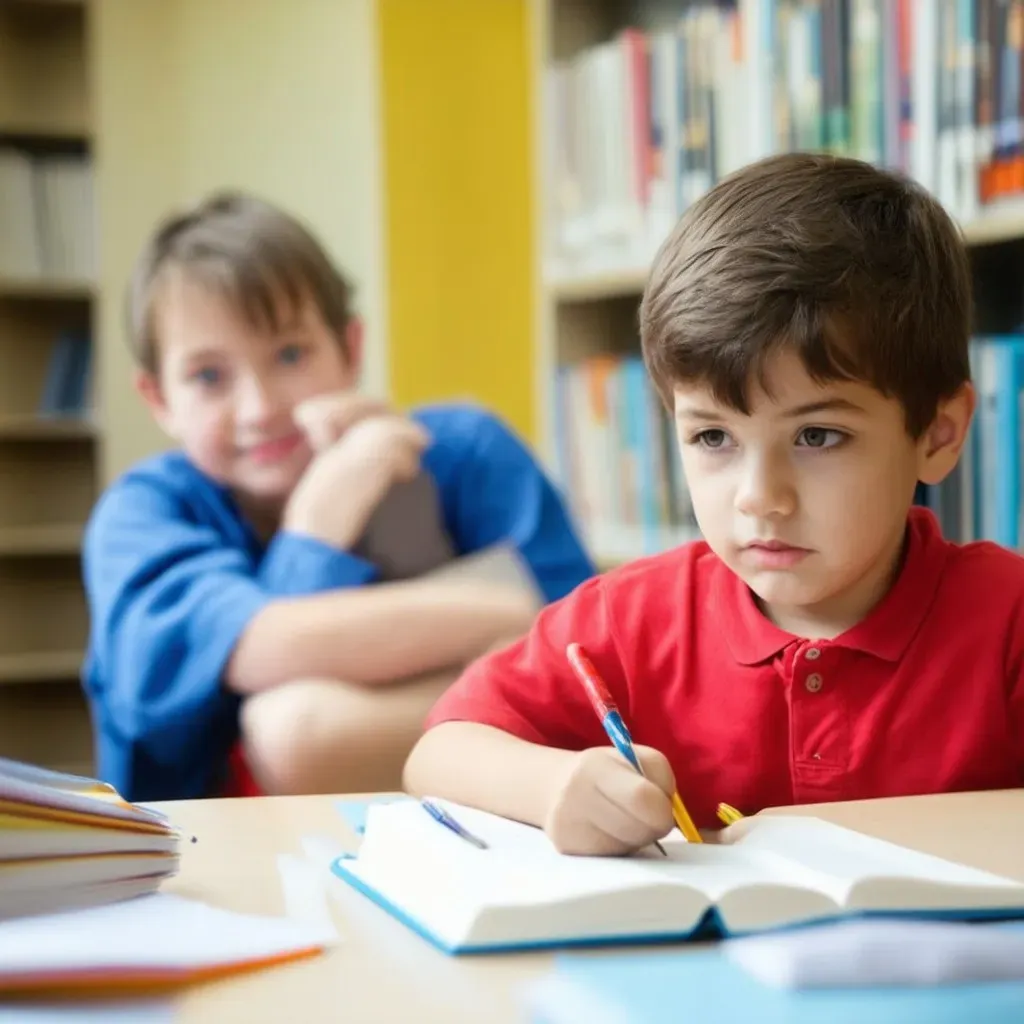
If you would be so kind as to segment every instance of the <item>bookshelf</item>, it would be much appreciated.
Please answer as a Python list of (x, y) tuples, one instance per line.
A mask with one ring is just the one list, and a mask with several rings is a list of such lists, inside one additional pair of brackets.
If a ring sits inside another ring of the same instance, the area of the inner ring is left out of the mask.
[[(697, 535), (681, 480), (663, 477), (677, 461), (672, 438), (666, 441), (653, 398), (616, 369), (640, 357), (636, 312), (654, 252), (683, 209), (723, 174), (770, 153), (799, 148), (840, 152), (903, 169), (931, 190), (959, 222), (972, 253), (976, 283), (976, 328), (979, 333), (1020, 334), (1024, 328), (1019, 282), (1024, 271), (1024, 168), (1020, 155), (999, 141), (1020, 115), (1018, 98), (1004, 102), (996, 57), (1018, 45), (1003, 21), (1009, 6), (985, 0), (797, 0), (633, 0), (533, 0), (536, 224), (536, 391), (543, 456), (568, 495), (599, 564), (604, 568)], [(973, 11), (972, 46), (958, 46), (956, 14)], [(816, 72), (812, 39), (821, 48)], [(653, 460), (643, 452), (657, 441)]]
[(89, 59), (89, 3), (85, 0), (5, 0), (0, 5), (0, 216), (5, 228), (0, 243), (0, 754), (77, 772), (92, 771), (91, 730), (78, 679), (87, 635), (87, 614), (80, 569), (82, 528), (97, 494), (99, 432), (91, 414), (88, 392), (96, 299), (91, 154), (92, 146)]

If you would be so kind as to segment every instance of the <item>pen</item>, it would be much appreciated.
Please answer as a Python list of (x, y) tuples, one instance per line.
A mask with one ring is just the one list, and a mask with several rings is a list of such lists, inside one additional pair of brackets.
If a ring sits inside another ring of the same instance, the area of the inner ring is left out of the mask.
[[(603, 727), (617, 750), (625, 757), (638, 773), (644, 775), (643, 769), (634, 751), (630, 734), (610, 693), (581, 645), (572, 642), (567, 649), (567, 656), (573, 670), (582, 684), (593, 707), (601, 719)], [(679, 830), (689, 842), (699, 843), (703, 841), (678, 794), (674, 792), (671, 799), (673, 816)], [(665, 853), (660, 844), (654, 844)]]
[(447, 811), (437, 804), (427, 799), (422, 799), (421, 803), (425, 810), (439, 823), (466, 841), (480, 849), (488, 849), (487, 843), (467, 830), (452, 817)]

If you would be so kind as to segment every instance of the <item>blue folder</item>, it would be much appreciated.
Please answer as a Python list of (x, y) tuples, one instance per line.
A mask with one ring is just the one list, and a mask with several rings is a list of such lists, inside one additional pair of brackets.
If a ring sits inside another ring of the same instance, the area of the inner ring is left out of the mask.
[(564, 955), (557, 960), (554, 973), (528, 996), (531, 1024), (666, 1024), (687, 1020), (703, 1024), (942, 1024), (1007, 1024), (1024, 1020), (1024, 982), (977, 983), (920, 988), (906, 987), (788, 991), (765, 986), (717, 951), (661, 952), (591, 957)]

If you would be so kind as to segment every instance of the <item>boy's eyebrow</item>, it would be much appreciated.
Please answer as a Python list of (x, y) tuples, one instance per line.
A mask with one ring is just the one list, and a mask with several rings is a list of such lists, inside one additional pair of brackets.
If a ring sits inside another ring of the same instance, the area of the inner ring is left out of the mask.
[(221, 358), (223, 357), (223, 353), (215, 348), (208, 348), (189, 351), (183, 354), (186, 362), (191, 363)]
[(850, 400), (838, 397), (834, 397), (800, 405), (787, 410), (784, 414), (789, 417), (796, 417), (819, 412), (832, 411), (865, 412), (863, 408)]
[[(864, 413), (865, 409), (850, 400), (838, 397), (835, 397), (802, 404), (784, 411), (782, 415), (793, 418), (820, 412), (835, 411), (842, 411)], [(676, 410), (676, 419), (686, 418), (704, 420), (717, 420), (723, 417), (723, 412), (709, 409), (684, 406)]]

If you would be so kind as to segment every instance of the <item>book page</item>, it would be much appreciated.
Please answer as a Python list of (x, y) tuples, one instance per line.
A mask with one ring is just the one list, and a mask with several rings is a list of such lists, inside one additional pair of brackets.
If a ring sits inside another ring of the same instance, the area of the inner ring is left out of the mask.
[(798, 872), (737, 847), (687, 843), (683, 840), (665, 840), (666, 858), (652, 848), (628, 857), (562, 856), (541, 830), (440, 800), (462, 826), (488, 844), (482, 851), (433, 820), (416, 800), (370, 807), (363, 844), (349, 870), (407, 914), (454, 944), (467, 935), (510, 938), (557, 925), (598, 933), (610, 929), (655, 931), (695, 925), (709, 905), (730, 899), (732, 913), (752, 924), (779, 924), (797, 918), (835, 912), (835, 903), (802, 883)]
[(955, 897), (955, 905), (986, 903), (991, 897), (995, 906), (1024, 904), (1024, 886), (1019, 883), (893, 844), (814, 818), (798, 816), (770, 816), (749, 818), (725, 831), (731, 846), (743, 850), (831, 894), (850, 906), (915, 906), (914, 886), (922, 886), (919, 896), (926, 901), (920, 906), (942, 903), (942, 890)]

